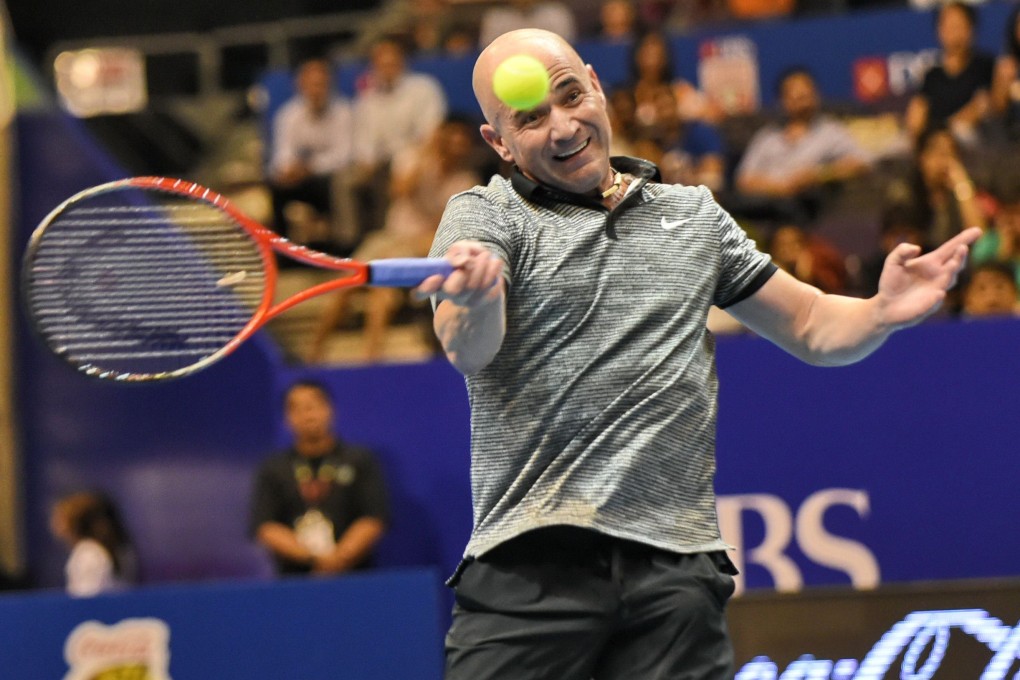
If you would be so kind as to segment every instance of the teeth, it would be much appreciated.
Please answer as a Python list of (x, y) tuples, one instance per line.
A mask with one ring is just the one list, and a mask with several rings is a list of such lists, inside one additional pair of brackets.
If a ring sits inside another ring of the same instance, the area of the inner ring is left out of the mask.
[(560, 154), (556, 155), (555, 158), (560, 159), (564, 159), (569, 157), (578, 153), (586, 147), (589, 143), (591, 139), (587, 139), (575, 148), (567, 152)]

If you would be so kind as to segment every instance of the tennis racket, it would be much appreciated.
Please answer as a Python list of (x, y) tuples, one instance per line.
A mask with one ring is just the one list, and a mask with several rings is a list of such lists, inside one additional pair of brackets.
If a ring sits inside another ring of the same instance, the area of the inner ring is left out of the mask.
[[(53, 352), (82, 373), (97, 378), (129, 382), (161, 381), (191, 375), (226, 357), (268, 321), (309, 298), (351, 286), (414, 287), (433, 274), (449, 274), (453, 268), (446, 260), (418, 258), (379, 260), (363, 263), (318, 252), (291, 242), (245, 216), (218, 193), (194, 183), (170, 178), (136, 177), (92, 187), (69, 198), (48, 215), (31, 236), (24, 259), (22, 278), (24, 300), (34, 328)], [(339, 277), (308, 288), (274, 305), (277, 270), (276, 252), (300, 262), (339, 272)]]

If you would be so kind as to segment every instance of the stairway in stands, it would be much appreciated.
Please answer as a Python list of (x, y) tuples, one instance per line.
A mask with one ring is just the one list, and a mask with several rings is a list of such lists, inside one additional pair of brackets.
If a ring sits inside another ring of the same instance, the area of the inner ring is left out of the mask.
[[(327, 295), (310, 299), (292, 308), (267, 324), (267, 330), (280, 346), (288, 360), (302, 362), (308, 357), (312, 338), (324, 307), (330, 299)], [(427, 360), (435, 354), (430, 341), (428, 323), (430, 312), (427, 307), (423, 309), (408, 308), (399, 313), (389, 330), (381, 363), (411, 363)], [(321, 364), (340, 366), (366, 365), (360, 325), (359, 299), (356, 295), (352, 301), (353, 323), (344, 328), (334, 329), (327, 341)], [(303, 267), (281, 270), (277, 285), (276, 300), (280, 301), (309, 287), (330, 279), (333, 275), (329, 272)]]

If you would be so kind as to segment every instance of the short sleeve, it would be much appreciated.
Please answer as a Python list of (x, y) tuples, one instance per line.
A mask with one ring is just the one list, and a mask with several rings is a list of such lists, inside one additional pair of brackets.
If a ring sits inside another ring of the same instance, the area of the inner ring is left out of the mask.
[(728, 213), (715, 202), (707, 188), (701, 187), (705, 209), (715, 211), (715, 222), (719, 230), (720, 270), (713, 302), (717, 307), (724, 308), (730, 306), (748, 297), (758, 290), (776, 271), (776, 267), (771, 261), (770, 256), (760, 251), (756, 244)]
[(472, 240), (480, 242), (505, 263), (504, 274), (508, 284), (512, 282), (512, 269), (515, 259), (514, 255), (517, 250), (514, 225), (504, 209), (479, 193), (476, 189), (453, 196), (448, 203), (434, 239), (429, 257), (443, 257), (455, 242), (463, 240)]

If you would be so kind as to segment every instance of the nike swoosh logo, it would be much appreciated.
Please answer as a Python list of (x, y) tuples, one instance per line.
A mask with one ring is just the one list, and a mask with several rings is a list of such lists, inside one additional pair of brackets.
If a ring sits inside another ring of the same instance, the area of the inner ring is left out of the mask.
[(681, 226), (689, 222), (690, 218), (687, 218), (671, 222), (667, 222), (666, 218), (662, 216), (661, 221), (661, 226), (663, 230), (669, 231)]

